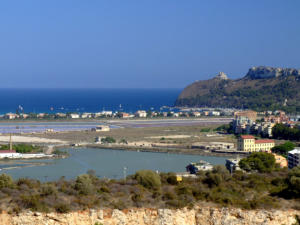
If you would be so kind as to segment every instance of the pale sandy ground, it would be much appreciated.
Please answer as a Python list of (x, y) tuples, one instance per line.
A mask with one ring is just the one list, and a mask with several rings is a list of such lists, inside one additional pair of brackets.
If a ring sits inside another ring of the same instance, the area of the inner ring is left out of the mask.
[(165, 136), (154, 136), (146, 137), (144, 138), (157, 139), (163, 138), (178, 139), (185, 138), (189, 138), (192, 136), (188, 135), (167, 135)]
[(143, 141), (139, 141), (137, 142), (128, 142), (127, 146), (136, 146), (145, 147), (166, 146), (178, 146), (178, 144), (163, 143), (147, 142)]
[[(68, 142), (56, 139), (51, 139), (36, 137), (18, 136), (12, 136), (12, 142), (15, 143), (44, 143), (49, 144), (49, 143), (67, 144)], [(10, 137), (8, 136), (0, 136), (0, 142), (7, 142), (7, 144), (10, 140)]]

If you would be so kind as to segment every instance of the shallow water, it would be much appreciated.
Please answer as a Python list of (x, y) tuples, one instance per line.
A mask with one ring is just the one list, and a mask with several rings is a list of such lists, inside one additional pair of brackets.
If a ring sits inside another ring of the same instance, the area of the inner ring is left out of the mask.
[[(9, 174), (16, 179), (22, 177), (34, 178), (43, 181), (49, 181), (56, 180), (63, 176), (68, 179), (72, 179), (81, 174), (85, 173), (89, 170), (94, 170), (99, 178), (111, 178), (118, 179), (124, 176), (124, 170), (126, 174), (127, 175), (135, 173), (137, 170), (148, 169), (161, 172), (181, 172), (185, 171), (185, 166), (191, 162), (196, 162), (200, 160), (204, 160), (215, 165), (220, 164), (224, 165), (226, 157), (203, 156), (195, 155), (176, 154), (160, 153), (142, 152), (102, 149), (80, 148), (76, 149), (63, 149), (70, 153), (70, 158), (62, 159), (27, 160), (26, 162), (41, 163), (46, 163), (48, 165), (28, 167), (21, 167), (14, 169), (0, 171), (0, 172)], [(22, 160), (16, 160), (16, 164), (22, 162)]]
[[(66, 131), (88, 130), (92, 128), (94, 128), (99, 125), (101, 125), (104, 123), (96, 122), (35, 122), (27, 123), (23, 122), (7, 123), (0, 122), (0, 133), (23, 133), (40, 132), (44, 132), (48, 129), (52, 129), (57, 132)], [(110, 126), (111, 128), (115, 128), (115, 126)]]

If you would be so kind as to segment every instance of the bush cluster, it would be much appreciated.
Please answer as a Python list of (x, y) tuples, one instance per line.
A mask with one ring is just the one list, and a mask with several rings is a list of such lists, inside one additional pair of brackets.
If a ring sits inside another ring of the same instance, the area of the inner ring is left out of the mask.
[(146, 170), (139, 171), (123, 180), (118, 180), (100, 179), (96, 176), (94, 171), (90, 171), (86, 174), (81, 175), (73, 180), (66, 180), (62, 178), (57, 181), (43, 183), (39, 181), (25, 178), (19, 179), (15, 181), (9, 176), (4, 174), (0, 175), (0, 193), (1, 205), (14, 214), (26, 209), (35, 211), (65, 213), (73, 210), (82, 210), (90, 208), (110, 208), (123, 209), (131, 207), (168, 207), (173, 208), (192, 207), (200, 201), (204, 201), (213, 202), (220, 205), (238, 207), (249, 209), (264, 208), (273, 208), (280, 207), (281, 198), (290, 199), (294, 199), (289, 203), (296, 207), (300, 208), (300, 168), (296, 168), (290, 171), (282, 169), (261, 173), (256, 172), (246, 173), (239, 171), (230, 174), (224, 166), (215, 166), (212, 171), (202, 172), (198, 173), (196, 178), (183, 178), (181, 182), (177, 180), (176, 174), (172, 173), (162, 173), (158, 174), (152, 171)]

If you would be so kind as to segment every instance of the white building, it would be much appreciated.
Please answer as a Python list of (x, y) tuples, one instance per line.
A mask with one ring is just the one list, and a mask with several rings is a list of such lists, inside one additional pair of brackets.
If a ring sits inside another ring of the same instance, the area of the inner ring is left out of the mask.
[(79, 114), (70, 114), (70, 116), (72, 119), (76, 119), (80, 118)]
[(14, 150), (0, 150), (0, 158), (21, 158), (21, 155), (23, 154), (18, 153)]
[(4, 118), (9, 119), (15, 119), (19, 117), (20, 116), (14, 113), (8, 113), (6, 114), (5, 114)]
[(143, 110), (138, 110), (135, 114), (136, 117), (142, 118), (146, 118), (147, 116), (147, 112)]
[(218, 111), (210, 111), (209, 114), (211, 116), (220, 116), (220, 112)]
[(92, 118), (92, 113), (83, 113), (81, 116), (81, 118)]
[(174, 113), (173, 116), (178, 118), (180, 115), (179, 113)]
[(111, 117), (113, 114), (113, 112), (111, 111), (102, 111), (102, 113), (101, 111), (102, 115)]
[(55, 116), (57, 118), (62, 118), (66, 117), (66, 114), (64, 113), (56, 113)]
[(294, 167), (296, 167), (300, 165), (300, 148), (296, 148), (293, 150), (288, 152), (288, 168), (291, 169)]
[(201, 115), (201, 113), (199, 112), (194, 112), (191, 114), (195, 117), (200, 117)]

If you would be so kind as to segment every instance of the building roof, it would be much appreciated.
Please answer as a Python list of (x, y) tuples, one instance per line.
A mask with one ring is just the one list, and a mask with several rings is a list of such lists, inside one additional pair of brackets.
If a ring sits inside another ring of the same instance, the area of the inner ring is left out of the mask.
[(257, 144), (268, 143), (274, 143), (274, 140), (268, 139), (263, 139), (259, 140), (255, 140), (256, 145)]
[(290, 154), (300, 154), (300, 148), (295, 148), (294, 150), (287, 152)]
[(16, 151), (14, 150), (0, 150), (0, 154), (3, 153), (16, 153)]
[(255, 137), (251, 135), (242, 135), (241, 138), (244, 139), (255, 139)]

